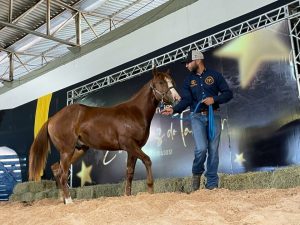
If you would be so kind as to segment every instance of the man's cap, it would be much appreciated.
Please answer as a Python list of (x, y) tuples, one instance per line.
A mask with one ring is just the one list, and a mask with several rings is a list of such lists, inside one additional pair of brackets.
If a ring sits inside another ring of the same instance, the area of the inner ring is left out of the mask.
[(182, 63), (190, 63), (191, 61), (201, 59), (201, 60), (204, 59), (204, 56), (200, 51), (196, 50), (192, 50), (188, 52), (186, 56), (183, 60)]

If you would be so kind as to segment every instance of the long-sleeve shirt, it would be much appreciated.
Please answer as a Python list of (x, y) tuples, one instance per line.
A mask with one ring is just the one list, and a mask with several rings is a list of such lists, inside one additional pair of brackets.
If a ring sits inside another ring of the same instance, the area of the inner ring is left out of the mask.
[[(173, 107), (174, 113), (180, 113), (184, 110), (190, 105), (190, 111), (194, 113), (197, 103), (207, 97), (213, 97), (214, 101), (213, 108), (218, 109), (220, 104), (226, 103), (233, 98), (233, 94), (223, 76), (219, 73), (215, 71), (206, 68), (202, 74), (196, 74), (192, 73), (188, 75), (184, 82), (183, 89), (181, 93), (181, 100), (178, 104)], [(208, 110), (208, 106), (203, 103), (198, 107), (197, 112)]]

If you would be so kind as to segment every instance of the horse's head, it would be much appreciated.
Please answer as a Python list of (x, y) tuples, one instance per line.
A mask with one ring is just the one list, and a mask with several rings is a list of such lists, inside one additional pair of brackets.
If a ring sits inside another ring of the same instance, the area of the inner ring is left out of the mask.
[(169, 72), (169, 70), (166, 72), (160, 72), (155, 69), (157, 68), (154, 68), (152, 72), (153, 74), (153, 78), (151, 82), (151, 87), (153, 90), (154, 95), (157, 100), (166, 104), (171, 104), (176, 100), (180, 100), (180, 97), (176, 90), (174, 86), (174, 82)]

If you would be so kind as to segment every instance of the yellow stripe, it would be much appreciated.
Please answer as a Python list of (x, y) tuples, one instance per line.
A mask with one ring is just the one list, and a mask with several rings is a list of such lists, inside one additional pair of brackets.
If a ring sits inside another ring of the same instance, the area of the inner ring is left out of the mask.
[(36, 137), (39, 131), (43, 125), (48, 119), (48, 116), (50, 105), (52, 94), (52, 93), (49, 94), (39, 98), (37, 102), (37, 104), (35, 118), (34, 133), (34, 137)]
[[(34, 133), (34, 138), (36, 137), (41, 128), (48, 119), (49, 110), (50, 106), (51, 99), (52, 97), (52, 93), (49, 94), (39, 98), (37, 102), (36, 112), (35, 116)], [(40, 176), (43, 176), (43, 171), (44, 170), (40, 171)]]

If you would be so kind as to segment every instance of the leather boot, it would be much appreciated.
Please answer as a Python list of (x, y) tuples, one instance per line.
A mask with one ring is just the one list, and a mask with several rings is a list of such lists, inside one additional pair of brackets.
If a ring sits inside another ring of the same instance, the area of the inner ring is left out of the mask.
[(193, 175), (192, 180), (192, 190), (195, 191), (199, 189), (200, 185), (200, 183), (201, 175)]

